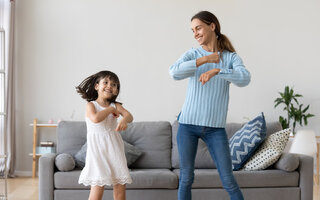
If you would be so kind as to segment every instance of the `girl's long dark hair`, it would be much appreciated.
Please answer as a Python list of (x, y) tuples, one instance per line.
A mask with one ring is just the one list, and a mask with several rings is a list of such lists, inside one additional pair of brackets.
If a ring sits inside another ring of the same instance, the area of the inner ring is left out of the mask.
[(120, 92), (120, 82), (118, 76), (114, 73), (110, 71), (101, 71), (97, 73), (88, 77), (79, 84), (80, 85), (76, 87), (76, 91), (80, 94), (82, 98), (88, 101), (88, 102), (96, 100), (98, 97), (98, 93), (95, 88), (95, 86), (100, 80), (104, 78), (108, 78), (112, 81), (117, 84), (118, 94), (116, 95), (107, 100), (111, 103), (116, 103), (116, 99), (118, 95)]
[(194, 19), (198, 19), (205, 23), (205, 24), (209, 25), (212, 23), (216, 24), (215, 25), (215, 31), (217, 38), (217, 43), (218, 51), (221, 52), (225, 50), (227, 50), (231, 52), (235, 52), (235, 50), (232, 44), (228, 38), (228, 37), (221, 33), (221, 29), (220, 24), (216, 16), (210, 12), (208, 11), (200, 11), (191, 18), (191, 22)]

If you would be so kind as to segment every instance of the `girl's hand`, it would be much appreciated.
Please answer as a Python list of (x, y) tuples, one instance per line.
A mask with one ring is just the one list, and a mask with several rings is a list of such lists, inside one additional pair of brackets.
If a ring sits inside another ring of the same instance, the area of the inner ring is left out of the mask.
[(120, 116), (120, 112), (115, 108), (111, 106), (110, 105), (111, 112), (115, 118), (118, 118)]
[(220, 69), (216, 68), (213, 69), (202, 74), (200, 76), (199, 80), (202, 84), (203, 85), (207, 82), (214, 76), (220, 72)]
[(115, 118), (118, 118), (120, 115), (119, 111), (116, 109), (114, 110), (116, 111), (112, 113)]
[(126, 120), (122, 119), (122, 121), (121, 119), (117, 126), (115, 130), (116, 131), (123, 131), (127, 129), (127, 124)]
[(207, 63), (219, 63), (220, 59), (220, 57), (218, 53), (219, 52), (214, 52), (214, 53), (207, 56), (206, 55), (207, 61)]

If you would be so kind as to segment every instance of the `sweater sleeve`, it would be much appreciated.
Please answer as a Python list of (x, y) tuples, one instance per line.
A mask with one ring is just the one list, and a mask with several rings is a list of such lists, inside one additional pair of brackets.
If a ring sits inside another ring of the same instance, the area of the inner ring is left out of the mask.
[(194, 76), (197, 68), (196, 65), (196, 60), (193, 48), (185, 53), (170, 67), (169, 72), (171, 76), (174, 80), (181, 80), (190, 77)]
[(219, 72), (218, 76), (221, 78), (226, 80), (240, 87), (242, 87), (247, 86), (250, 82), (251, 78), (251, 74), (250, 73), (245, 67), (243, 64), (242, 59), (235, 53), (233, 53), (231, 59), (231, 63), (232, 67), (228, 69), (223, 69)]

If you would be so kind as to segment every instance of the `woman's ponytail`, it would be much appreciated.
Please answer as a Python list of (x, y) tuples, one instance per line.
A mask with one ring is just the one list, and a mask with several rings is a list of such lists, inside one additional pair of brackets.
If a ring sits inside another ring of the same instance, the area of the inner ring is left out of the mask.
[(235, 52), (235, 50), (232, 44), (228, 38), (228, 37), (220, 33), (219, 32), (219, 36), (217, 33), (217, 41), (218, 51), (222, 52), (222, 51), (226, 50), (230, 52)]

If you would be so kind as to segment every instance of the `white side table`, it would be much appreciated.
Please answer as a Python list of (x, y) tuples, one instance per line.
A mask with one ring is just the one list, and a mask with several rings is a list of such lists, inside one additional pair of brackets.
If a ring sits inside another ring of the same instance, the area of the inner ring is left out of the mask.
[(0, 192), (0, 200), (6, 200), (8, 199), (7, 194), (7, 176), (6, 159), (6, 155), (0, 155), (0, 163), (5, 165), (4, 166), (3, 169), (0, 164), (0, 178), (4, 180), (4, 194), (2, 193), (3, 191)]

